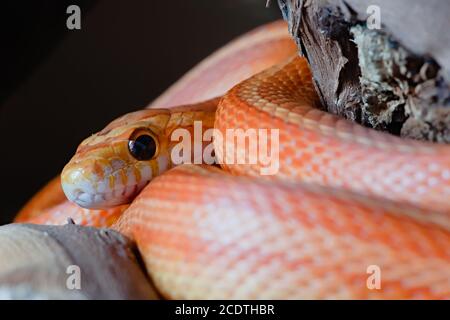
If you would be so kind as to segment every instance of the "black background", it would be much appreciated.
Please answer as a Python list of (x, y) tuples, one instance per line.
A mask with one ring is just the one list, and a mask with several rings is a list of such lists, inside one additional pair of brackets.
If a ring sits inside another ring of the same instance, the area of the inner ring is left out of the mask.
[[(83, 138), (100, 129), (117, 116), (143, 107), (203, 58), (235, 37), (263, 23), (282, 18), (274, 0), (267, 10), (264, 0), (171, 0), (159, 1), (151, 0), (47, 1), (41, 0), (19, 1), (0, 2), (0, 37), (1, 41), (0, 58), (0, 224), (9, 222), (20, 207), (47, 181), (58, 174)], [(82, 29), (70, 31), (66, 27), (66, 8), (71, 4), (79, 4), (82, 14)]]
[[(178, 301), (159, 300), (149, 301), (132, 301), (128, 300), (116, 301), (103, 301), (99, 300), (91, 301), (23, 301), (12, 300), (0, 302), (0, 306), (4, 313), (9, 309), (13, 315), (34, 316), (38, 313), (45, 314), (46, 319), (60, 319), (61, 315), (69, 312), (72, 316), (81, 318), (85, 317), (87, 312), (94, 317), (120, 319), (127, 319), (145, 316), (149, 319), (232, 319), (296, 319), (308, 318), (304, 315), (312, 314), (314, 318), (345, 319), (385, 319), (387, 314), (394, 318), (405, 319), (421, 316), (422, 318), (431, 317), (438, 317), (448, 311), (449, 301), (364, 301), (306, 300), (298, 301), (290, 300), (286, 301), (276, 300), (246, 300), (245, 302), (236, 300), (216, 300), (208, 301), (200, 300)], [(220, 305), (245, 305), (245, 304), (254, 306), (259, 305), (274, 305), (275, 315), (242, 314), (236, 315), (220, 314)], [(209, 312), (207, 317), (182, 315), (175, 314), (175, 309), (183, 306), (209, 307), (216, 310), (216, 313)]]

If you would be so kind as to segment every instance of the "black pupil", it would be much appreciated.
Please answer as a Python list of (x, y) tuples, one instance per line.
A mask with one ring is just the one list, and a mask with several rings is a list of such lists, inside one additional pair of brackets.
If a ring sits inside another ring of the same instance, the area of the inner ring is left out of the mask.
[(134, 140), (130, 140), (128, 145), (130, 153), (138, 160), (149, 160), (155, 155), (156, 151), (156, 145), (155, 141), (152, 136), (146, 135), (141, 135)]

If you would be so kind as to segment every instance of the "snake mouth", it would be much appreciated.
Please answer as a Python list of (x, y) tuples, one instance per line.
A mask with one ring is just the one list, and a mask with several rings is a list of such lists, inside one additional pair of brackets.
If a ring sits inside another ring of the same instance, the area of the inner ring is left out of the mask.
[[(104, 155), (100, 152), (89, 155), (76, 155), (64, 168), (61, 174), (62, 189), (68, 199), (81, 207), (89, 209), (105, 209), (132, 202), (139, 193), (154, 177), (158, 175), (159, 170), (165, 171), (168, 166), (168, 157), (163, 155), (154, 160), (148, 161), (137, 161), (129, 159), (116, 157), (111, 159), (109, 154)], [(106, 148), (107, 151), (111, 150)]]
[[(130, 203), (149, 182), (153, 176), (151, 169), (148, 167), (144, 167), (139, 170), (140, 178), (136, 178), (131, 173), (130, 167), (123, 167), (109, 172), (105, 175), (92, 174), (92, 169), (78, 164), (66, 167), (63, 171), (61, 178), (63, 191), (68, 199), (81, 207), (89, 209), (105, 209), (124, 204)], [(122, 179), (125, 175), (128, 179)]]
[(69, 200), (84, 208), (93, 209), (104, 209), (120, 205), (129, 203), (136, 197), (139, 192), (145, 185), (141, 186), (142, 183), (122, 187), (108, 192), (95, 192), (92, 190), (87, 191), (76, 187), (72, 187), (66, 184), (63, 184), (63, 190)]

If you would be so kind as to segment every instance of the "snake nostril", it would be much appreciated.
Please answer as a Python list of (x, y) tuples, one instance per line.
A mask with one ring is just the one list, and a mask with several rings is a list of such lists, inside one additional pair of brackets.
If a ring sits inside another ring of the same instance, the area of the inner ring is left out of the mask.
[(73, 197), (74, 199), (75, 197), (75, 199), (79, 197), (82, 193), (83, 195), (83, 191), (80, 189), (75, 189), (71, 192)]

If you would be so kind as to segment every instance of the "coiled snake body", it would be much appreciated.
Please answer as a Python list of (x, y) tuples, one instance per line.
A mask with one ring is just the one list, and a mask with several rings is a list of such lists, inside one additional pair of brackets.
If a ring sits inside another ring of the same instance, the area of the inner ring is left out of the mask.
[[(287, 59), (296, 49), (288, 39), (285, 24), (278, 22), (253, 32), (220, 52), (198, 67), (153, 104), (160, 107), (212, 98), (221, 91), (216, 82), (222, 75), (213, 68), (223, 68), (239, 61), (240, 65), (262, 61), (256, 69), (266, 65), (278, 64), (236, 85), (221, 98), (175, 108), (142, 110), (117, 119), (101, 131), (85, 140), (62, 174), (63, 187), (69, 199), (89, 209), (81, 209), (67, 202), (46, 210), (42, 215), (35, 214), (50, 203), (43, 194), (19, 215), (18, 221), (32, 221), (41, 223), (62, 222), (69, 215), (88, 217), (93, 225), (109, 225), (119, 216), (113, 227), (135, 239), (149, 273), (160, 292), (167, 298), (410, 298), (450, 298), (450, 147), (405, 140), (365, 128), (322, 111), (306, 60), (297, 56)], [(183, 128), (193, 133), (195, 120), (201, 120), (204, 130), (214, 127), (225, 136), (227, 129), (263, 129), (279, 131), (278, 141), (268, 139), (271, 144), (279, 142), (278, 173), (261, 177), (261, 162), (235, 164), (228, 158), (247, 151), (216, 148), (216, 156), (224, 162), (220, 167), (186, 164), (174, 168), (170, 153), (178, 142), (170, 139), (175, 129)], [(239, 69), (227, 85), (253, 71)], [(374, 269), (381, 280), (373, 287), (370, 276)], [(260, 56), (254, 59), (241, 54), (250, 48)], [(58, 188), (56, 182), (47, 188), (49, 193)], [(201, 85), (204, 90), (193, 93)], [(213, 89), (207, 91), (208, 81)]]

